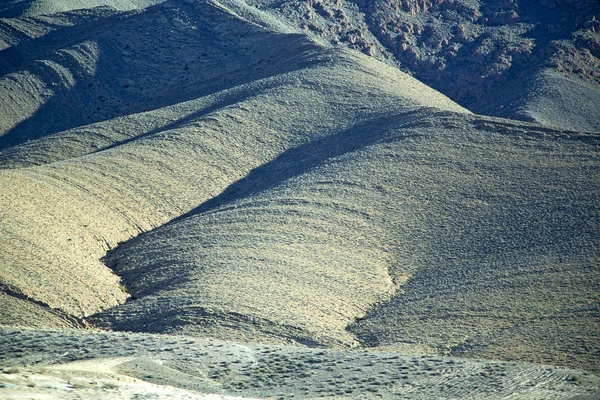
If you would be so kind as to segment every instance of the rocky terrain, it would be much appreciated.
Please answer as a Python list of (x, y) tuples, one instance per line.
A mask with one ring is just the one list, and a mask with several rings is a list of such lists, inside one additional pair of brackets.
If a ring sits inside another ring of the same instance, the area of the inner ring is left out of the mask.
[(594, 0), (535, 1), (531, 0), (380, 0), (376, 1), (354, 0), (254, 0), (258, 7), (283, 16), (310, 34), (328, 42), (342, 44), (397, 66), (476, 113), (538, 122), (574, 130), (598, 131), (600, 118), (597, 105), (600, 98), (600, 4)]
[(600, 388), (600, 229), (599, 128), (596, 1), (384, 1), (251, 1), (233, 0), (103, 1), (13, 0), (0, 5), (0, 363), (0, 398), (318, 398), (597, 398)]

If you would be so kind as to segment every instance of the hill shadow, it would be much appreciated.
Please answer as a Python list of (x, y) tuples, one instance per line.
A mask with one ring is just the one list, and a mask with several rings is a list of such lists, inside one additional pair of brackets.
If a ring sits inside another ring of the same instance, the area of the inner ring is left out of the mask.
[[(4, 49), (0, 50), (0, 74), (2, 75), (13, 72), (33, 61), (49, 54), (55, 50), (77, 44), (86, 39), (90, 39), (132, 16), (132, 12), (120, 11), (104, 6), (96, 8), (92, 11), (88, 10), (79, 10), (60, 12), (61, 20), (69, 20), (69, 25), (60, 26), (58, 21), (50, 26), (54, 29), (38, 37), (32, 38), (25, 33), (17, 30), (6, 23), (0, 22), (0, 28), (5, 29), (15, 36), (19, 36), (19, 42)], [(27, 23), (50, 24), (49, 22), (41, 20), (35, 17), (26, 17)], [(14, 17), (1, 17), (5, 19)]]
[(215, 102), (208, 106), (192, 113), (182, 118), (139, 135), (133, 136), (96, 150), (89, 154), (97, 153), (136, 141), (153, 135), (172, 130), (179, 129), (204, 117), (209, 115), (218, 110), (223, 109), (248, 100), (255, 97), (259, 96), (263, 93), (280, 86), (274, 83), (265, 85), (261, 85), (260, 89), (254, 88), (242, 88), (220, 100)]
[(418, 135), (414, 133), (401, 135), (397, 133), (398, 128), (405, 131), (421, 126), (430, 126), (428, 122), (424, 122), (425, 119), (433, 119), (451, 114), (452, 113), (428, 108), (404, 113), (384, 115), (368, 121), (362, 122), (349, 129), (318, 139), (310, 141), (287, 150), (271, 161), (252, 170), (243, 178), (230, 185), (219, 195), (203, 203), (194, 209), (168, 222), (167, 224), (175, 223), (195, 215), (208, 213), (229, 203), (258, 194), (275, 187), (285, 181), (304, 174), (324, 164), (329, 160), (366, 148), (375, 144), (401, 140)]
[(33, 0), (5, 0), (5, 4), (0, 6), (0, 18), (11, 18), (20, 17), (32, 4)]
[[(61, 83), (65, 78), (44, 62), (29, 62), (24, 70), (37, 76), (48, 86), (52, 86), (53, 95), (28, 118), (20, 122), (0, 138), (0, 150), (58, 132), (122, 116), (151, 110), (201, 97), (257, 80), (298, 70), (326, 61), (326, 57), (317, 57), (323, 50), (303, 35), (271, 32), (233, 16), (205, 2), (191, 4), (179, 2), (169, 8), (162, 4), (148, 8), (137, 14), (126, 13), (111, 16), (93, 33), (79, 37), (77, 44), (91, 39), (97, 48), (98, 57), (93, 74), (88, 75), (74, 55), (53, 49), (48, 60), (65, 68), (76, 80), (72, 87)], [(38, 39), (41, 47), (53, 48), (50, 43), (65, 37), (78, 37), (82, 27), (63, 28), (52, 36)], [(18, 44), (10, 52), (15, 57), (22, 53)], [(185, 16), (189, 21), (182, 25), (181, 20)], [(22, 46), (33, 46), (32, 40)], [(107, 24), (113, 28), (107, 31)]]

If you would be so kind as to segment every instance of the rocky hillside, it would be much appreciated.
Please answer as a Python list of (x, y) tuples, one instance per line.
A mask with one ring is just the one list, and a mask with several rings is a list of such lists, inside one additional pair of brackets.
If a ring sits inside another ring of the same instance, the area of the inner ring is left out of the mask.
[(330, 43), (340, 43), (395, 65), (471, 110), (478, 113), (540, 122), (577, 130), (600, 131), (598, 105), (600, 96), (600, 4), (594, 0), (535, 1), (531, 0), (432, 0), (380, 0), (374, 1), (352, 0), (294, 0), (290, 1), (254, 1), (260, 7), (285, 17), (307, 32)]

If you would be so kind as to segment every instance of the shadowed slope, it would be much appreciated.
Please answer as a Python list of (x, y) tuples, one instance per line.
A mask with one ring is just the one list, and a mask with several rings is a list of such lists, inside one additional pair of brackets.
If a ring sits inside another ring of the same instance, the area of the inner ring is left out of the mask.
[[(96, 321), (108, 321), (117, 329), (162, 332), (182, 332), (232, 338), (275, 339), (354, 344), (351, 331), (366, 345), (400, 344), (405, 351), (449, 352), (572, 365), (592, 369), (598, 359), (597, 324), (599, 185), (594, 175), (599, 162), (596, 137), (466, 116), (430, 112), (428, 118), (422, 114), (387, 116), (330, 137), (294, 148), (258, 169), (188, 217), (177, 220), (120, 247), (107, 260), (130, 288), (134, 300), (92, 318)], [(521, 345), (495, 348), (506, 336)], [(347, 332), (344, 327), (356, 318), (364, 319)], [(386, 301), (366, 314), (369, 306)], [(400, 287), (390, 301), (385, 300)]]
[(174, 0), (142, 10), (119, 14), (106, 8), (14, 21), (2, 66), (7, 68), (0, 81), (2, 141), (0, 183), (0, 324), (83, 328), (89, 322), (114, 329), (206, 335), (222, 338), (337, 346), (389, 346), (407, 351), (548, 362), (587, 369), (597, 369), (600, 196), (598, 137), (503, 120), (474, 116), (442, 95), (397, 70), (364, 55), (320, 45), (302, 35), (290, 33), (284, 24), (236, 0), (187, 2)]
[(596, 105), (600, 100), (600, 3), (595, 0), (554, 0), (550, 1), (528, 0), (391, 0), (379, 1), (357, 0), (247, 0), (257, 7), (286, 19), (309, 35), (338, 46), (344, 45), (394, 65), (476, 113), (536, 122), (573, 130), (600, 131)]
[[(125, 115), (154, 109), (196, 98), (241, 84), (311, 65), (305, 55), (318, 47), (305, 36), (279, 33), (247, 21), (213, 1), (185, 2), (171, 1), (142, 10), (116, 14), (105, 9), (85, 10), (44, 18), (10, 20), (3, 28), (10, 33), (17, 28), (27, 31), (49, 31), (44, 34), (32, 33), (27, 40), (9, 39), (17, 43), (0, 52), (0, 64), (5, 66), (0, 82), (0, 106), (4, 111), (0, 119), (0, 149), (64, 130)], [(70, 24), (63, 20), (81, 22)], [(265, 25), (274, 26), (266, 20)]]
[(164, 0), (70, 0), (66, 1), (58, 0), (5, 0), (3, 5), (0, 5), (0, 18), (12, 18), (24, 16), (35, 16), (44, 14), (46, 15), (55, 13), (79, 9), (88, 9), (102, 6), (106, 6), (121, 10), (129, 10), (151, 6), (166, 1)]

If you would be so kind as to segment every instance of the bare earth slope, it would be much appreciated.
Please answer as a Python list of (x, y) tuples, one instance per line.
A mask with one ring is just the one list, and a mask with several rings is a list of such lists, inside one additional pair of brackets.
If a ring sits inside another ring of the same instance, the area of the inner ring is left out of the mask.
[(111, 7), (120, 10), (129, 10), (147, 7), (164, 2), (164, 0), (71, 0), (67, 1), (47, 0), (5, 0), (0, 7), (0, 18), (12, 18), (26, 16), (48, 15), (66, 11), (85, 9), (104, 6)]
[[(228, 331), (234, 325), (234, 338), (246, 324), (250, 335), (279, 335), (325, 343), (333, 340), (352, 345), (354, 340), (344, 328), (355, 318), (363, 319), (349, 332), (359, 332), (359, 339), (370, 345), (405, 344), (430, 352), (470, 354), (594, 368), (600, 357), (598, 345), (598, 208), (600, 188), (596, 178), (598, 140), (587, 135), (563, 133), (501, 121), (431, 111), (426, 115), (388, 115), (336, 135), (292, 149), (257, 169), (193, 213), (128, 243), (109, 256), (108, 262), (123, 279), (135, 300), (108, 311), (117, 329), (145, 331), (203, 333), (230, 338)], [(384, 303), (364, 316), (374, 302)]]
[[(245, 21), (210, 2), (184, 6), (188, 19), (199, 15), (215, 24), (201, 27), (211, 46), (224, 46), (243, 32), (256, 47), (261, 39), (281, 44), (279, 54), (272, 46), (266, 59), (251, 46), (236, 49), (239, 74), (246, 75), (254, 71), (255, 80), (173, 108), (159, 109), (138, 117), (130, 116), (125, 124), (117, 122), (97, 135), (98, 129), (80, 127), (80, 134), (47, 136), (42, 145), (26, 144), (26, 150), (10, 148), (8, 160), (18, 159), (22, 166), (32, 157), (34, 164), (58, 160), (62, 161), (30, 168), (4, 169), (0, 176), (2, 183), (2, 259), (7, 268), (2, 269), (2, 284), (7, 293), (80, 318), (125, 300), (125, 293), (119, 288), (118, 279), (99, 260), (107, 250), (141, 232), (154, 228), (192, 209), (219, 193), (253, 169), (273, 159), (290, 147), (338, 132), (384, 112), (410, 112), (426, 105), (462, 112), (467, 112), (443, 96), (408, 76), (366, 57), (347, 52), (335, 53), (319, 47), (300, 35), (272, 33)], [(152, 19), (157, 11), (153, 9), (135, 17)], [(179, 64), (177, 54), (163, 54), (163, 58)], [(184, 12), (166, 3), (164, 13)], [(160, 101), (174, 103), (178, 97), (170, 98), (163, 92)], [(255, 70), (248, 71), (245, 63), (256, 58)], [(154, 40), (160, 41), (162, 32), (158, 29)], [(353, 82), (352, 88), (347, 87), (348, 78)], [(135, 122), (144, 129), (137, 132)], [(177, 51), (165, 46), (165, 52)]]
[[(280, 2), (277, 14), (272, 3), (168, 0), (114, 8), (55, 8), (49, 16), (22, 10), (0, 21), (0, 325), (41, 329), (67, 329), (63, 334), (2, 328), (1, 366), (62, 363), (139, 353), (135, 359), (107, 361), (115, 374), (203, 394), (296, 397), (335, 396), (433, 398), (488, 398), (514, 395), (518, 398), (566, 398), (598, 392), (598, 379), (569, 369), (598, 373), (600, 362), (600, 178), (600, 152), (593, 112), (577, 104), (596, 85), (551, 69), (541, 69), (513, 105), (544, 125), (477, 115), (386, 62), (303, 34)], [(189, 364), (200, 356), (182, 351), (186, 344), (199, 345), (195, 336), (238, 342), (220, 345), (237, 355), (239, 343), (263, 342), (282, 347), (254, 348), (240, 359), (219, 355), (210, 365)], [(186, 335), (173, 340), (159, 335), (76, 333), (72, 328)], [(118, 340), (162, 342), (155, 350), (141, 350), (139, 345), (115, 345)], [(11, 6), (61, 6), (61, 2), (15, 2)], [(285, 345), (331, 347), (337, 351), (295, 350)], [(399, 359), (386, 379), (382, 362)], [(108, 398), (87, 380), (88, 395)], [(173, 358), (164, 340), (173, 341), (181, 354)], [(459, 369), (444, 356), (469, 359)], [(26, 391), (23, 375), (11, 384)], [(305, 362), (322, 371), (311, 378)], [(468, 389), (460, 390), (461, 376), (469, 376)], [(81, 370), (85, 373), (104, 362), (97, 360)], [(526, 362), (549, 364), (569, 370), (558, 370)], [(42, 374), (47, 382), (58, 379), (56, 374)], [(566, 104), (554, 101), (556, 88)], [(481, 108), (496, 105), (482, 97)], [(4, 372), (1, 390), (11, 383)], [(144, 387), (147, 396), (160, 389)], [(335, 385), (352, 391), (338, 394)], [(508, 361), (492, 363), (474, 358)], [(278, 357), (257, 355), (260, 350)]]
[(0, 148), (16, 145), (29, 140), (71, 128), (138, 112), (150, 110), (196, 98), (244, 83), (302, 67), (303, 55), (313, 44), (301, 35), (280, 35), (232, 15), (217, 4), (173, 2), (127, 13), (117, 13), (106, 8), (55, 14), (49, 17), (29, 17), (6, 20), (2, 35), (7, 46), (2, 52), (2, 77), (0, 81), (0, 106), (4, 111), (0, 119)]

